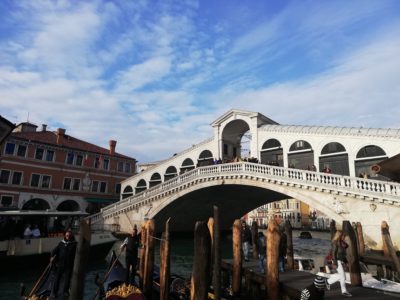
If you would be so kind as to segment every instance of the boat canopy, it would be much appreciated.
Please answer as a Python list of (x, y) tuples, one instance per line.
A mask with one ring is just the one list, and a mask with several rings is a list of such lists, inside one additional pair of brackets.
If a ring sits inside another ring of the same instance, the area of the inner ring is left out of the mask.
[(60, 216), (67, 216), (78, 217), (83, 216), (81, 217), (87, 216), (90, 214), (89, 213), (81, 211), (65, 211), (35, 210), (9, 210), (5, 211), (0, 211), (0, 216), (47, 216), (51, 217)]

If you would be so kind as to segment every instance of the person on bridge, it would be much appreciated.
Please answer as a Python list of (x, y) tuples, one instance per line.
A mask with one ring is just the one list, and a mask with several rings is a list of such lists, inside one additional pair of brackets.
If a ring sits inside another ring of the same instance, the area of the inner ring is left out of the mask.
[(140, 246), (140, 240), (137, 229), (138, 228), (134, 227), (131, 234), (126, 238), (121, 246), (121, 252), (124, 248), (126, 252), (125, 260), (126, 264), (126, 283), (130, 283), (133, 284), (137, 269), (138, 261), (138, 250)]
[(242, 247), (244, 258), (245, 261), (249, 261), (250, 246), (252, 242), (251, 232), (249, 227), (246, 223), (244, 219), (242, 222), (242, 229), (241, 233), (242, 241)]

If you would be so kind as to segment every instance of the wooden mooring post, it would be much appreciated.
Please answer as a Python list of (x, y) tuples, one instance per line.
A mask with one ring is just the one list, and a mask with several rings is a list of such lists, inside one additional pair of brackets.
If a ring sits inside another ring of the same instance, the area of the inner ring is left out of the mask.
[(193, 269), (191, 281), (190, 300), (206, 300), (208, 297), (209, 280), (210, 268), (211, 240), (209, 230), (207, 224), (204, 222), (196, 222), (194, 236), (194, 252)]
[(141, 246), (140, 253), (139, 272), (139, 285), (141, 289), (143, 289), (144, 275), (145, 263), (146, 243), (146, 233), (147, 235), (146, 228), (147, 222), (144, 222), (141, 227), (141, 234), (140, 232), (141, 238)]
[(253, 221), (252, 224), (251, 228), (252, 244), (253, 245), (252, 250), (252, 255), (254, 259), (258, 259), (259, 254), (258, 241), (258, 225), (256, 221)]
[(213, 271), (213, 280), (214, 296), (214, 300), (220, 300), (221, 296), (221, 262), (220, 233), (219, 210), (217, 206), (214, 206), (213, 209), (214, 220), (213, 233), (213, 248), (212, 250), (214, 258)]
[(144, 267), (143, 286), (143, 292), (147, 299), (151, 299), (152, 293), (153, 276), (154, 258), (154, 243), (155, 225), (154, 220), (148, 220), (146, 227), (146, 242)]
[[(395, 267), (395, 271), (400, 272), (400, 264), (399, 259), (396, 254), (390, 235), (389, 228), (389, 226), (386, 221), (383, 221), (381, 225), (381, 229), (383, 246), (383, 250), (384, 254), (386, 257), (390, 257)], [(392, 270), (388, 267), (385, 267), (388, 269)]]
[(267, 300), (275, 300), (279, 299), (279, 280), (278, 263), (280, 235), (280, 231), (278, 223), (275, 219), (271, 219), (268, 224), (267, 237), (267, 258), (265, 283), (267, 292)]
[(160, 300), (167, 300), (169, 296), (169, 289), (170, 267), (170, 238), (169, 227), (170, 217), (165, 224), (165, 228), (160, 245)]
[(343, 227), (343, 232), (348, 238), (348, 240), (347, 257), (349, 268), (351, 284), (357, 286), (362, 286), (362, 282), (360, 270), (359, 258), (357, 246), (357, 241), (354, 229), (349, 221), (343, 221), (342, 229)]
[(240, 219), (235, 219), (233, 226), (233, 253), (232, 286), (232, 294), (239, 297), (241, 289), (242, 273), (242, 259), (241, 250), (242, 246), (241, 227), (241, 223)]
[(286, 221), (285, 223), (285, 227), (284, 227), (287, 238), (287, 261), (288, 269), (292, 270), (295, 269), (294, 262), (294, 253), (293, 246), (292, 227), (290, 221)]
[(358, 250), (359, 256), (363, 256), (365, 253), (365, 244), (363, 234), (362, 226), (360, 222), (357, 222), (356, 225), (357, 234), (358, 242)]

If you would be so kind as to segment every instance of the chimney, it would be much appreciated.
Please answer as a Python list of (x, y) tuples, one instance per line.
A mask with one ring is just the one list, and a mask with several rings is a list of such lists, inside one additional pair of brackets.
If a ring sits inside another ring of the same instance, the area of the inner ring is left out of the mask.
[(44, 133), (47, 129), (47, 125), (46, 124), (42, 124), (42, 130)]
[(62, 128), (58, 128), (57, 131), (57, 144), (60, 145), (61, 143), (61, 138), (64, 137), (65, 133), (66, 130)]
[(109, 143), (109, 147), (110, 155), (114, 155), (115, 154), (115, 150), (117, 141), (113, 140), (110, 140)]

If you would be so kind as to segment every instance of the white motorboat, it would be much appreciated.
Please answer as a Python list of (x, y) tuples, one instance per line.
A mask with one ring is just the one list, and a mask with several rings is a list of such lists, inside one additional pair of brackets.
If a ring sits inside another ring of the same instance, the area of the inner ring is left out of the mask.
[[(60, 229), (49, 225), (56, 223), (61, 226), (66, 225), (77, 235), (76, 238), (78, 240), (79, 220), (89, 214), (79, 211), (71, 212), (49, 211), (1, 211), (0, 216), (1, 222), (8, 222), (14, 225), (2, 226), (10, 232), (3, 232), (0, 241), (0, 261), (10, 262), (16, 259), (21, 261), (25, 258), (30, 258), (38, 256), (48, 255), (58, 244), (62, 240), (65, 228)], [(118, 239), (112, 234), (113, 228), (96, 227), (98, 228), (91, 228), (91, 256), (106, 255), (114, 243)], [(28, 224), (33, 224), (33, 222), (40, 223), (43, 231), (39, 237), (23, 237), (23, 233), (17, 224), (25, 226)]]
[[(360, 262), (361, 272), (362, 270), (361, 275), (362, 283), (363, 287), (369, 288), (391, 293), (400, 294), (400, 283), (393, 281), (385, 279), (381, 279), (379, 280), (374, 277), (373, 276), (369, 271), (366, 265)], [(322, 272), (318, 272), (317, 275), (322, 276), (328, 278), (333, 274), (330, 273)], [(349, 272), (345, 272), (346, 279), (346, 283), (350, 284), (350, 276)]]

